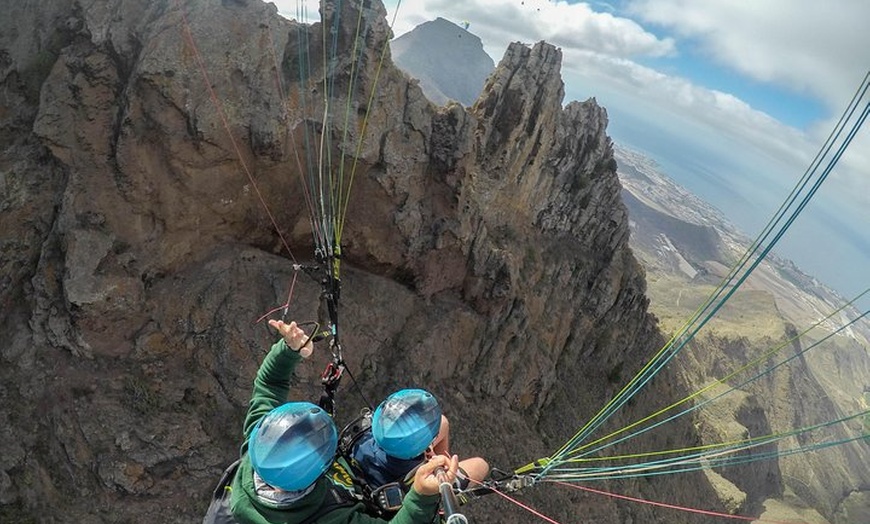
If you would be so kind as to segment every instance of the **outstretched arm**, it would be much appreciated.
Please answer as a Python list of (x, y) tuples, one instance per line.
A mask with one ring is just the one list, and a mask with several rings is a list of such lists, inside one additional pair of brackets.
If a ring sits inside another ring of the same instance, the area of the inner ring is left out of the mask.
[(313, 353), (313, 346), (310, 341), (303, 347), (308, 337), (293, 321), (287, 324), (282, 321), (270, 320), (269, 324), (278, 331), (282, 338), (274, 344), (259, 368), (254, 382), (252, 396), (244, 425), (245, 440), (250, 436), (250, 432), (260, 419), (273, 409), (285, 403), (288, 397), (290, 385), (290, 377), (297, 364), (304, 358), (308, 358)]

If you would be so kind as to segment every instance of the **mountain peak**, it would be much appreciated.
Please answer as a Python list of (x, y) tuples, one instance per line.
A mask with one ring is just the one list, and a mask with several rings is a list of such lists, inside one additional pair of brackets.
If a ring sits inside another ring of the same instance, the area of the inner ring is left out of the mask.
[(438, 17), (434, 20), (431, 20), (420, 24), (410, 31), (396, 38), (393, 43), (404, 40), (412, 35), (423, 35), (429, 38), (443, 38), (443, 43), (448, 43), (453, 41), (453, 39), (465, 39), (465, 41), (459, 43), (472, 44), (476, 44), (482, 51), (482, 42), (479, 37), (470, 32), (465, 28), (442, 17)]
[(432, 21), (425, 22), (391, 42), (391, 47), (393, 59), (397, 66), (411, 76), (418, 79), (421, 87), (428, 98), (437, 104), (442, 105), (452, 99), (468, 106), (472, 105), (477, 98), (486, 79), (494, 68), (494, 61), (484, 50), (480, 38), (462, 27), (446, 19), (440, 17)]

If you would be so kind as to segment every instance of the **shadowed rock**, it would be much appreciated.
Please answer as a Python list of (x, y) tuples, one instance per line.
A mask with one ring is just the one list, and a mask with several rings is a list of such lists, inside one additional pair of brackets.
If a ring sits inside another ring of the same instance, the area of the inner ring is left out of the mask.
[[(628, 229), (603, 109), (592, 100), (562, 106), (561, 53), (550, 44), (512, 45), (472, 107), (435, 107), (388, 60), (378, 68), (390, 34), (380, 2), (365, 3), (362, 34), (356, 39), (359, 2), (327, 3), (325, 27), (335, 27), (339, 58), (298, 71), (305, 43), (320, 57), (321, 25), (303, 26), (276, 16), (274, 5), (257, 2), (143, 2), (107, 0), (81, 4), (4, 2), (0, 34), (2, 162), (2, 359), (2, 517), (98, 522), (114, 519), (189, 522), (199, 519), (218, 474), (237, 452), (251, 380), (273, 335), (252, 320), (285, 300), (294, 274), (285, 239), (297, 261), (311, 261), (313, 249), (300, 169), (305, 132), (329, 135), (335, 162), (355, 171), (343, 237), (341, 335), (349, 367), (371, 403), (398, 387), (421, 386), (436, 392), (454, 422), (454, 447), (464, 455), (481, 454), (506, 470), (551, 453), (604, 404), (663, 342), (647, 309), (643, 275), (627, 246)], [(593, 521), (701, 522), (690, 515), (661, 515), (650, 509), (542, 486), (527, 497), (555, 518), (574, 522), (581, 512)], [(688, 474), (659, 482), (620, 484), (620, 491), (687, 504), (717, 504), (704, 477)], [(685, 391), (667, 372), (611, 424), (621, 426)], [(320, 286), (299, 274), (289, 314), (304, 321), (315, 318)], [(663, 448), (698, 442), (690, 423), (675, 422), (668, 430), (624, 449)], [(529, 516), (493, 498), (468, 509), (477, 522), (528, 522)], [(315, 399), (328, 351), (321, 347), (311, 363), (300, 366), (296, 396)], [(339, 423), (366, 403), (346, 381), (339, 398)], [(323, 76), (331, 79), (333, 118), (324, 123)], [(365, 44), (355, 63), (353, 42)]]

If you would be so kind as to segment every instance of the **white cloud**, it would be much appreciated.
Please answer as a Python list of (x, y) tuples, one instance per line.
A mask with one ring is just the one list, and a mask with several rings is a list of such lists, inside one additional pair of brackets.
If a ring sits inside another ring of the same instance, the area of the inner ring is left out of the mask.
[[(596, 12), (587, 4), (569, 4), (563, 1), (525, 0), (403, 0), (393, 29), (396, 36), (439, 16), (460, 24), (468, 22), (470, 31), (481, 38), (487, 51), (498, 63), (510, 41), (533, 43), (543, 39), (562, 48), (567, 100), (595, 96), (612, 113), (629, 114), (634, 124), (646, 126), (640, 133), (667, 135), (674, 140), (669, 152), (679, 152), (671, 161), (699, 163), (707, 176), (721, 176), (722, 188), (742, 194), (760, 217), (771, 203), (781, 201), (808, 165), (868, 68), (870, 1), (813, 2), (806, 0), (735, 1), (731, 0), (632, 0), (627, 11)], [(666, 72), (638, 64), (640, 60), (689, 52), (699, 51), (724, 68), (762, 83), (816, 97), (828, 107), (832, 117), (803, 131), (790, 127), (726, 91), (704, 88), (670, 71)], [(845, 223), (866, 224), (870, 183), (870, 129), (864, 129), (827, 183), (816, 206), (837, 210), (837, 217)], [(392, 20), (397, 0), (387, 0), (388, 20)], [(285, 0), (277, 4), (291, 4), (291, 13), (297, 0)]]
[[(630, 19), (593, 11), (587, 4), (569, 4), (563, 1), (539, 0), (465, 0), (461, 2), (454, 0), (407, 0), (401, 2), (399, 16), (394, 32), (399, 35), (411, 29), (422, 21), (431, 20), (439, 16), (458, 23), (466, 21), (470, 23), (469, 29), (485, 41), (498, 59), (509, 42), (514, 41), (534, 42), (544, 40), (562, 47), (586, 50), (619, 57), (642, 56), (664, 56), (674, 52), (674, 42), (670, 39), (660, 39)], [(394, 6), (395, 2), (387, 2), (389, 10)]]
[[(588, 53), (566, 51), (563, 71), (568, 97), (579, 98), (576, 86), (583, 86), (584, 96), (598, 96), (601, 103), (635, 115), (649, 126), (648, 133), (666, 130), (674, 139), (673, 150), (683, 150), (683, 156), (704, 156), (714, 163), (711, 167), (743, 193), (746, 199), (762, 205), (756, 211), (760, 220), (765, 212), (773, 212), (772, 203), (781, 201), (807, 168), (833, 126), (838, 114), (807, 133), (786, 125), (730, 94), (697, 86), (686, 79), (664, 74), (626, 59), (616, 59)], [(854, 223), (866, 223), (870, 197), (870, 123), (866, 123), (826, 182), (820, 197), (826, 206), (835, 207), (845, 220)], [(743, 170), (744, 179), (731, 178), (731, 170)]]
[[(698, 86), (683, 78), (665, 74), (632, 61), (570, 50), (565, 50), (563, 73), (567, 84), (581, 84), (593, 77), (598, 84), (605, 83), (624, 94), (644, 101), (649, 110), (664, 113), (663, 118), (690, 121), (707, 128), (709, 133), (726, 136), (736, 142), (748, 143), (757, 153), (762, 152), (786, 162), (794, 159), (795, 153), (808, 145), (807, 138), (800, 132), (753, 108), (743, 101), (730, 94)], [(799, 160), (803, 163), (809, 160), (804, 154)]]
[(274, 3), (278, 9), (279, 14), (289, 19), (299, 20), (306, 23), (310, 23), (319, 20), (319, 0), (272, 0), (266, 3)]
[(774, 83), (792, 91), (806, 92), (823, 100), (832, 111), (840, 110), (842, 101), (850, 95), (870, 65), (867, 52), (870, 47), (870, 31), (867, 26), (870, 16), (870, 1), (769, 0), (755, 1), (712, 0), (633, 0), (628, 11), (638, 14), (643, 21), (660, 25), (696, 42), (705, 53), (720, 64), (761, 82)]

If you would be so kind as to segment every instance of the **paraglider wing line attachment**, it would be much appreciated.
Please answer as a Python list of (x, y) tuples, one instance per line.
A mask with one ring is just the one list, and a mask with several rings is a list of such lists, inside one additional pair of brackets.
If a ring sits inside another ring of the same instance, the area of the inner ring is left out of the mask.
[(339, 386), (341, 378), (346, 368), (344, 363), (340, 358), (340, 353), (333, 352), (333, 361), (328, 363), (324, 371), (321, 376), (321, 382), (323, 389), (318, 405), (331, 415), (334, 415), (335, 409), (335, 393)]
[(310, 276), (311, 276), (317, 280), (316, 273), (321, 270), (321, 266), (317, 265), (305, 264), (294, 264), (293, 267), (294, 271), (302, 270), (303, 271)]
[[(322, 326), (326, 326), (325, 331), (331, 336), (333, 341), (337, 340), (338, 332), (338, 290), (341, 282), (330, 279), (325, 279), (321, 282), (322, 288), (320, 304), (318, 311), (318, 319)], [(334, 345), (339, 346), (336, 342)]]
[(531, 486), (535, 485), (537, 481), (533, 475), (513, 474), (494, 468), (493, 468), (490, 474), (490, 479), (474, 486), (457, 492), (457, 499), (461, 506), (474, 499), (489, 495), (495, 492), (506, 493), (512, 493)]
[(297, 323), (300, 329), (309, 333), (305, 341), (300, 347), (301, 348), (306, 346), (311, 342), (316, 342), (324, 338), (320, 328), (319, 322), (313, 321), (306, 321)]

